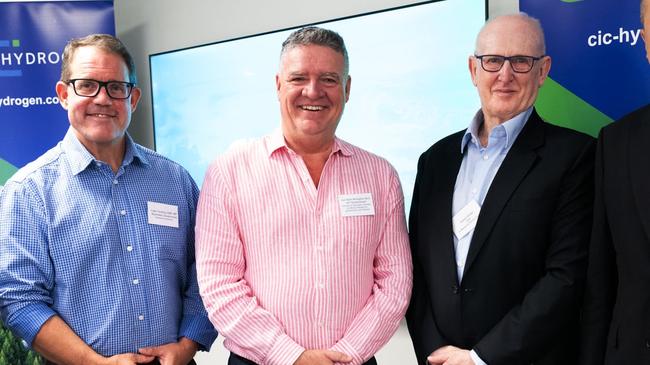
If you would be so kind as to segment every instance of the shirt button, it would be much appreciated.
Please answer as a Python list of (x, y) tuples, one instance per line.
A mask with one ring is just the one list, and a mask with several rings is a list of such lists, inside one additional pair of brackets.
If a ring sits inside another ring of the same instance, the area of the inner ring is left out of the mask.
[(320, 245), (315, 248), (319, 251), (323, 251), (323, 247), (324, 246)]
[(323, 283), (319, 283), (318, 286), (318, 288), (323, 289), (324, 289), (325, 285)]
[(139, 283), (139, 279), (135, 278), (137, 279), (133, 279), (132, 283), (135, 285), (138, 285)]
[(121, 213), (119, 214), (123, 216), (126, 215), (127, 211), (126, 213), (126, 210), (122, 210), (118, 213)]
[(129, 244), (126, 248), (128, 252), (131, 252), (133, 249), (134, 248), (130, 245)]
[(486, 154), (484, 155), (483, 156), (483, 160), (488, 160), (489, 158), (490, 157)]
[(114, 179), (113, 182), (114, 185), (117, 185), (118, 184), (118, 180), (116, 179)]
[(144, 315), (139, 315), (138, 318), (138, 320), (143, 321), (144, 319)]

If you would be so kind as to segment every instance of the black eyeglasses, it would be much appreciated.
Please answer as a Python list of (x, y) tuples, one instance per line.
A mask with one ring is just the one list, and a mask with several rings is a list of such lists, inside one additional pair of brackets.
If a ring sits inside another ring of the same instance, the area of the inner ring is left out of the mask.
[(509, 61), (512, 70), (517, 73), (528, 73), (532, 68), (535, 62), (547, 56), (544, 55), (538, 57), (519, 55), (509, 56), (509, 57), (498, 55), (475, 55), (475, 57), (480, 60), (481, 65), (484, 70), (488, 72), (497, 72), (501, 70), (506, 60)]
[(104, 87), (109, 97), (113, 99), (128, 99), (135, 85), (134, 83), (118, 81), (109, 81), (105, 82), (92, 79), (70, 79), (67, 83), (72, 85), (75, 92), (78, 96), (87, 97), (94, 97), (99, 94), (101, 88)]

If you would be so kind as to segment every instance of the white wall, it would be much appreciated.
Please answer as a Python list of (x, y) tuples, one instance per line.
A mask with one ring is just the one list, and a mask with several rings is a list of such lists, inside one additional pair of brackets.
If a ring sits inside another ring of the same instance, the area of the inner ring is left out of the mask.
[[(138, 142), (149, 147), (153, 147), (153, 129), (148, 57), (151, 54), (223, 40), (245, 35), (249, 35), (357, 14), (415, 3), (421, 0), (337, 0), (321, 1), (287, 0), (264, 1), (260, 0), (217, 1), (203, 0), (114, 0), (117, 35), (125, 43), (136, 59), (140, 87), (143, 89), (143, 95), (130, 127), (130, 132)], [(518, 0), (491, 0), (489, 6), (490, 15), (508, 12), (518, 8)], [(477, 6), (483, 6), (485, 0), (476, 0)]]

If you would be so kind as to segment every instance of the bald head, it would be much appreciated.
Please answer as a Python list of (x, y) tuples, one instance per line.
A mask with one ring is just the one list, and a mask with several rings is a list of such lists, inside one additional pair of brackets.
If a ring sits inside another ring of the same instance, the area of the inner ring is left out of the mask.
[(522, 12), (513, 14), (503, 15), (488, 20), (481, 29), (476, 38), (475, 54), (484, 54), (485, 44), (490, 42), (490, 37), (501, 34), (508, 29), (516, 29), (526, 35), (526, 42), (530, 42), (532, 48), (535, 52), (537, 56), (543, 55), (546, 53), (544, 36), (540, 21)]
[[(551, 58), (545, 54), (545, 49), (543, 33), (539, 22), (525, 14), (518, 14), (499, 16), (487, 22), (477, 36), (475, 55), (469, 56), (469, 68), (473, 83), (477, 88), (481, 102), (481, 106), (485, 124), (494, 126), (511, 119), (531, 107), (537, 98), (539, 88), (543, 85), (551, 66)], [(495, 71), (493, 60), (501, 57), (503, 60)], [(492, 63), (485, 67), (484, 60)], [(517, 67), (513, 66), (513, 62), (517, 63)]]

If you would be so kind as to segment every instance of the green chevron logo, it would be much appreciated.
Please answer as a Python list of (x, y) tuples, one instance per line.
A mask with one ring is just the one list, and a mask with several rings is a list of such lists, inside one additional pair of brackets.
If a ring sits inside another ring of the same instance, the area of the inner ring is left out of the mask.
[(8, 162), (1, 158), (0, 159), (0, 186), (4, 185), (4, 184), (18, 169), (14, 166)]

